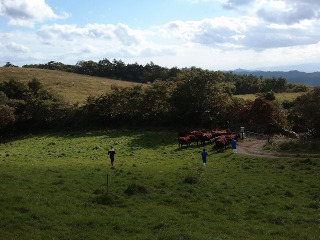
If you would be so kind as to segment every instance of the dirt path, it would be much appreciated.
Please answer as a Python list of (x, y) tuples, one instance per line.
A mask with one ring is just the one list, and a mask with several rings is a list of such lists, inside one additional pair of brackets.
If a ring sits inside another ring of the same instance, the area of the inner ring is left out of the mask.
[(263, 147), (266, 143), (266, 140), (254, 140), (250, 141), (242, 141), (238, 142), (237, 147), (238, 154), (239, 153), (245, 154), (249, 155), (266, 157), (279, 158), (307, 158), (305, 157), (312, 158), (320, 158), (320, 154), (294, 154), (275, 152), (269, 152), (263, 151)]

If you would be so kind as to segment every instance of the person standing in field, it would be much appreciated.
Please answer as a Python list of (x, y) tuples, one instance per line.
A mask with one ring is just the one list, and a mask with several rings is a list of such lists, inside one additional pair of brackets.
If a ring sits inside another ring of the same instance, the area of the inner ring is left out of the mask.
[(207, 160), (206, 159), (208, 154), (206, 150), (204, 148), (202, 152), (201, 152), (203, 164), (205, 167)]
[(116, 153), (114, 148), (112, 147), (114, 146), (111, 146), (108, 152), (108, 154), (110, 157), (111, 162), (111, 166), (115, 165), (114, 164), (114, 156)]
[(232, 139), (231, 143), (232, 147), (233, 153), (237, 153), (236, 143), (237, 143), (235, 139)]

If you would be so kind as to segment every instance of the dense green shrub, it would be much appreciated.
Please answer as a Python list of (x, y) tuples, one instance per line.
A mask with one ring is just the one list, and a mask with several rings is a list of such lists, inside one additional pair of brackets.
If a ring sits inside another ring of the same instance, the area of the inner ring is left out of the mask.
[(268, 100), (272, 101), (276, 99), (275, 95), (273, 91), (269, 91), (269, 92), (262, 93), (261, 96), (262, 97), (266, 99), (267, 100)]
[[(302, 96), (292, 103), (286, 103), (282, 106), (275, 101), (270, 101), (274, 96), (273, 91), (263, 93), (264, 98), (258, 98), (254, 101), (245, 101), (232, 96), (235, 90), (236, 82), (245, 79), (228, 74), (193, 68), (180, 71), (179, 75), (171, 81), (156, 81), (143, 87), (139, 86), (127, 87), (112, 86), (111, 92), (95, 97), (89, 97), (83, 105), (71, 105), (65, 102), (58, 96), (45, 89), (37, 79), (33, 79), (25, 85), (12, 79), (0, 84), (0, 99), (2, 103), (1, 128), (7, 128), (24, 130), (33, 129), (51, 129), (68, 127), (87, 128), (97, 127), (148, 126), (160, 126), (186, 128), (227, 128), (231, 125), (249, 125), (264, 132), (270, 132), (292, 126), (300, 131), (304, 131), (309, 128), (314, 129), (319, 133), (319, 116), (318, 112), (319, 96), (318, 90)], [(253, 85), (257, 86), (266, 80), (249, 76)], [(275, 79), (270, 82), (276, 85), (279, 81)], [(289, 125), (287, 119), (287, 110), (290, 114)], [(149, 68), (157, 68), (150, 64)]]
[(13, 99), (23, 99), (23, 95), (28, 89), (26, 85), (12, 78), (8, 81), (0, 83), (0, 91), (4, 92), (4, 93), (8, 98)]
[(4, 129), (9, 125), (15, 122), (14, 108), (11, 107), (7, 105), (0, 104), (0, 130), (3, 129)]
[(320, 120), (319, 122), (320, 116), (320, 86), (311, 91), (304, 94), (299, 97), (294, 101), (294, 105), (291, 110), (289, 118), (295, 128), (301, 131), (305, 131), (312, 130), (315, 136), (320, 136)]
[(95, 203), (97, 203), (103, 205), (114, 205), (116, 202), (116, 200), (114, 196), (109, 194), (103, 194), (96, 196), (94, 200), (92, 201)]
[(299, 153), (310, 152), (319, 152), (320, 150), (320, 143), (318, 140), (314, 139), (312, 141), (310, 140), (295, 139), (297, 140), (292, 140), (283, 142), (279, 144), (279, 149), (282, 151), (301, 152)]
[(193, 175), (188, 175), (188, 177), (187, 175), (183, 181), (184, 183), (189, 184), (197, 184), (199, 180), (199, 178), (197, 176)]
[(137, 194), (148, 194), (149, 192), (148, 188), (146, 186), (139, 184), (133, 183), (129, 185), (125, 191), (125, 195), (126, 194), (129, 196)]

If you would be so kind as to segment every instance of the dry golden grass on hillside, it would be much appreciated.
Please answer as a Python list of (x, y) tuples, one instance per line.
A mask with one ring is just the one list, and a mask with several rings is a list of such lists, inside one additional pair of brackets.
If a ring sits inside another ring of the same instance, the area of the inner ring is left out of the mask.
[[(26, 83), (34, 78), (38, 79), (45, 87), (62, 96), (67, 101), (74, 103), (76, 102), (83, 103), (88, 96), (98, 96), (111, 90), (111, 85), (116, 85), (124, 87), (127, 87), (140, 84), (136, 83), (124, 81), (98, 77), (89, 76), (78, 74), (59, 71), (27, 68), (22, 68), (0, 67), (0, 82), (7, 81), (11, 78)], [(277, 99), (281, 101), (288, 100), (293, 100), (304, 93), (276, 93), (275, 95)], [(258, 96), (254, 94), (247, 94), (245, 95), (236, 95), (234, 96), (248, 100), (253, 100)]]
[(116, 85), (120, 86), (127, 87), (140, 84), (136, 83), (117, 80), (106, 78), (96, 77), (64, 72), (60, 71), (26, 68), (22, 68), (0, 67), (0, 82), (7, 81), (13, 78), (18, 81), (26, 83), (34, 78), (38, 80), (47, 88), (56, 93), (60, 95), (67, 101), (74, 103), (76, 102), (83, 103), (88, 96), (98, 96), (107, 92), (111, 90), (111, 85)]
[[(303, 92), (299, 92), (295, 93), (275, 93), (275, 98), (281, 102), (283, 102), (285, 100), (293, 101), (294, 100), (299, 96), (305, 93)], [(253, 101), (259, 96), (255, 94), (246, 94), (244, 95), (234, 95), (235, 97), (242, 98), (245, 100), (249, 100)]]

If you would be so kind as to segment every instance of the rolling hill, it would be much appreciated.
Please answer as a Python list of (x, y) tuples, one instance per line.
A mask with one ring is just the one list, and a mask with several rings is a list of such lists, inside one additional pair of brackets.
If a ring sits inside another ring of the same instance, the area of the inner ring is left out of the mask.
[(262, 76), (266, 78), (270, 78), (274, 77), (278, 78), (281, 77), (285, 78), (288, 82), (297, 83), (301, 83), (316, 87), (320, 86), (320, 72), (307, 73), (294, 70), (295, 71), (290, 71), (286, 72), (282, 71), (258, 71), (260, 70), (254, 71), (242, 69), (237, 69), (231, 72), (235, 73), (233, 74), (243, 75), (247, 75), (251, 74), (258, 77)]
[(142, 84), (136, 83), (123, 81), (106, 78), (96, 77), (65, 72), (61, 71), (38, 69), (30, 68), (8, 67), (0, 67), (0, 82), (7, 81), (12, 78), (18, 81), (26, 83), (35, 78), (38, 80), (47, 88), (62, 96), (66, 100), (72, 103), (79, 102), (83, 102), (89, 96), (98, 96), (107, 92), (110, 91), (112, 85), (116, 85), (126, 87)]

